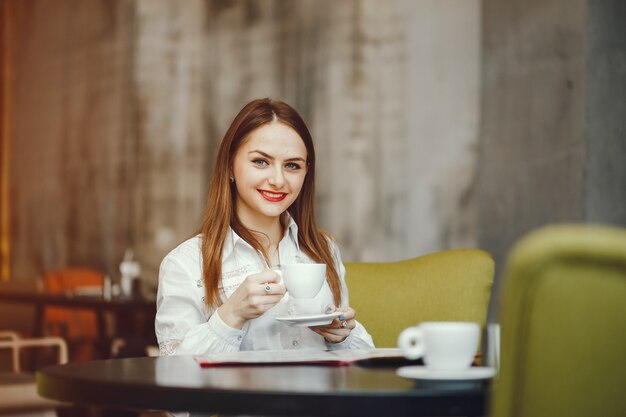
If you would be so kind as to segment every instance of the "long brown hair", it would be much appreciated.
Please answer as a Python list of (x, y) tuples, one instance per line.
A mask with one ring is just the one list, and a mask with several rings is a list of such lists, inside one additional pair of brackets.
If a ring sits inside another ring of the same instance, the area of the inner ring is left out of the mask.
[[(236, 186), (228, 180), (236, 152), (251, 132), (263, 125), (275, 121), (283, 123), (294, 129), (303, 141), (307, 150), (307, 172), (299, 196), (287, 210), (298, 226), (298, 239), (300, 249), (315, 262), (327, 264), (327, 279), (336, 305), (339, 306), (341, 297), (340, 282), (330, 245), (332, 238), (328, 233), (318, 227), (316, 223), (315, 188), (315, 153), (311, 135), (304, 121), (294, 108), (283, 102), (266, 98), (254, 100), (244, 106), (234, 119), (221, 142), (213, 172), (204, 215), (200, 231), (202, 242), (203, 279), (205, 285), (207, 305), (214, 308), (222, 304), (218, 286), (222, 276), (222, 256), (224, 244), (230, 227), (256, 250), (260, 251), (269, 263), (268, 255), (252, 232), (243, 226), (235, 211)], [(280, 220), (284, 223), (284, 217)]]

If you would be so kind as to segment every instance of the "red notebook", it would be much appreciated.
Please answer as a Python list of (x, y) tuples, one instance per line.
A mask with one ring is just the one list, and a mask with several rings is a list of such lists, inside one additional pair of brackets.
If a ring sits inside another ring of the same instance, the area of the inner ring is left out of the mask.
[(359, 361), (377, 358), (399, 358), (403, 356), (400, 349), (394, 348), (383, 348), (379, 349), (348, 349), (332, 351), (314, 350), (291, 350), (269, 351), (243, 351), (228, 353), (219, 353), (196, 356), (194, 358), (201, 367), (227, 366), (238, 365), (256, 365), (283, 364), (287, 365), (300, 364), (342, 366), (349, 365)]

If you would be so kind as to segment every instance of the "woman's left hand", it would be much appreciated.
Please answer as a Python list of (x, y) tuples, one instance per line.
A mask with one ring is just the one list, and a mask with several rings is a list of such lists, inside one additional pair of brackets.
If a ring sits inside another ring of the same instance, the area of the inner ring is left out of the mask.
[(349, 307), (341, 308), (337, 308), (333, 305), (331, 305), (326, 308), (325, 313), (328, 314), (337, 311), (344, 313), (339, 318), (335, 318), (329, 325), (310, 327), (311, 330), (320, 335), (323, 336), (326, 341), (334, 344), (342, 342), (347, 338), (356, 325), (355, 316), (355, 310)]

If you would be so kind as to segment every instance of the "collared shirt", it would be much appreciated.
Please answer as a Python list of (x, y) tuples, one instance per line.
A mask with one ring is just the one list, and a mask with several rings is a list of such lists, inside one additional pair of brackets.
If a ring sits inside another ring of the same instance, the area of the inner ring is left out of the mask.
[[(289, 326), (275, 318), (290, 315), (290, 304), (288, 292), (276, 305), (259, 317), (247, 321), (241, 330), (229, 326), (220, 318), (216, 308), (209, 308), (205, 302), (205, 292), (202, 271), (201, 236), (196, 236), (179, 245), (166, 256), (160, 266), (155, 327), (161, 355), (186, 354), (200, 354), (249, 350), (273, 350), (315, 348), (324, 349), (369, 348), (374, 347), (372, 338), (358, 321), (347, 340), (337, 344), (327, 343), (324, 338), (305, 327)], [(267, 269), (267, 264), (260, 253), (230, 229), (223, 248), (222, 265), (222, 277), (220, 283), (222, 302), (230, 297), (246, 277)], [(297, 224), (290, 217), (287, 231), (279, 244), (279, 255), (281, 263), (309, 263), (313, 262), (308, 256), (299, 250)], [(341, 261), (339, 251), (334, 241), (330, 243), (335, 262), (338, 267), (341, 289), (341, 307), (348, 306), (348, 291), (345, 282), (345, 269)], [(325, 305), (334, 304), (330, 286), (326, 281), (316, 298), (321, 310)]]

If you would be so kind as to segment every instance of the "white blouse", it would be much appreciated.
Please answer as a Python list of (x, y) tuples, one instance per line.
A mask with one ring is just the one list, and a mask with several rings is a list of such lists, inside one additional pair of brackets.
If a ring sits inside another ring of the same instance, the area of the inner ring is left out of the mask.
[[(373, 339), (359, 322), (346, 340), (337, 344), (327, 343), (324, 338), (305, 327), (292, 327), (274, 318), (289, 315), (289, 293), (285, 295), (281, 301), (261, 316), (246, 322), (242, 329), (236, 329), (229, 326), (215, 313), (217, 308), (208, 308), (205, 302), (205, 291), (202, 272), (201, 237), (198, 235), (182, 243), (166, 256), (160, 266), (155, 327), (161, 355), (218, 353), (248, 350), (275, 350), (313, 348), (329, 349), (364, 348), (374, 348)], [(265, 270), (267, 266), (261, 254), (230, 229), (224, 245), (220, 288), (223, 301), (231, 296), (246, 277)], [(299, 250), (297, 225), (291, 217), (287, 231), (279, 245), (279, 255), (282, 263), (305, 263), (313, 261)], [(341, 307), (348, 306), (348, 291), (345, 282), (345, 269), (341, 261), (339, 251), (335, 243), (331, 242), (333, 255), (338, 269), (341, 286)], [(330, 287), (326, 281), (316, 298), (321, 306), (334, 304)]]

